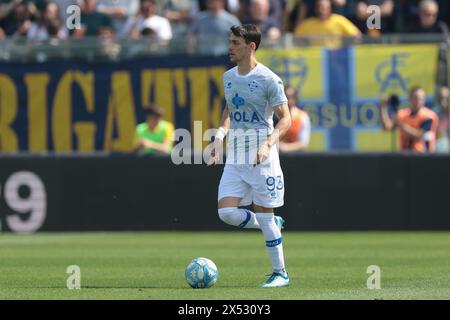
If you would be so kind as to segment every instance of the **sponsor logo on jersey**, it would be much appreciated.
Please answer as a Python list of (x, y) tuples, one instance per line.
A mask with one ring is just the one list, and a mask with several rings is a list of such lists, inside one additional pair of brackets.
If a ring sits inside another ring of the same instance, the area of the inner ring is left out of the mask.
[(260, 118), (259, 118), (257, 113), (255, 112), (247, 112), (233, 111), (235, 112), (230, 112), (230, 118), (232, 121), (239, 122), (249, 122), (251, 123), (260, 122)]
[(240, 97), (238, 93), (236, 93), (232, 100), (233, 105), (238, 109), (239, 109), (239, 107), (244, 105), (245, 103), (245, 102), (244, 98)]

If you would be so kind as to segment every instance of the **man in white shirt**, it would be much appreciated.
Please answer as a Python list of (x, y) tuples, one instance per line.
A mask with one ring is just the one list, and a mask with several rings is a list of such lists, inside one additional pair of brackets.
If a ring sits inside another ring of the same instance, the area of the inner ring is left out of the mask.
[(150, 29), (155, 36), (159, 39), (165, 41), (170, 41), (172, 38), (172, 31), (171, 26), (169, 20), (163, 17), (156, 14), (157, 10), (156, 1), (154, 0), (142, 0), (140, 9), (139, 13), (137, 17), (130, 17), (127, 22), (121, 35), (125, 37), (130, 37), (134, 39), (139, 39), (142, 35), (142, 31)]

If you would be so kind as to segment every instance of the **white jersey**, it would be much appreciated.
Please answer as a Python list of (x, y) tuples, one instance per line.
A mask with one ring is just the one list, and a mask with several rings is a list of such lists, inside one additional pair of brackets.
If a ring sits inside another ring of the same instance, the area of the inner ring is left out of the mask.
[[(237, 66), (224, 73), (223, 80), (226, 103), (230, 113), (230, 132), (228, 139), (227, 154), (237, 156), (245, 155), (245, 163), (252, 161), (260, 145), (264, 142), (274, 129), (273, 122), (274, 107), (288, 102), (287, 101), (282, 80), (273, 72), (268, 68), (258, 62), (255, 68), (245, 75), (239, 75)], [(229, 156), (226, 161), (229, 162)]]

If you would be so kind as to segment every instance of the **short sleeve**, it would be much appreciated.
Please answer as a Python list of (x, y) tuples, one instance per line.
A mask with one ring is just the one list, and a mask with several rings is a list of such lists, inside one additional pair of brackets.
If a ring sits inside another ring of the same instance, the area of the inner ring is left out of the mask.
[(287, 103), (287, 98), (284, 91), (284, 86), (282, 80), (278, 77), (273, 77), (273, 78), (268, 81), (270, 81), (268, 85), (268, 101), (271, 108), (275, 107), (282, 104)]
[(167, 19), (161, 19), (160, 24), (160, 30), (159, 37), (163, 40), (171, 40), (172, 38), (172, 31), (170, 23)]
[(338, 20), (341, 27), (345, 36), (357, 36), (359, 32), (358, 28), (353, 24), (350, 20), (343, 16), (335, 15), (340, 18)]
[(174, 138), (174, 127), (172, 123), (167, 123), (167, 127), (165, 135), (165, 142), (173, 142)]

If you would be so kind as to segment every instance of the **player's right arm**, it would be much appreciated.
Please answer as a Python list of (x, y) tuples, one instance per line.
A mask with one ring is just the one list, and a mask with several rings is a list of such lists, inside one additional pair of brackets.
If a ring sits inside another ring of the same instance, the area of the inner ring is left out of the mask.
[(230, 127), (230, 117), (229, 112), (227, 104), (224, 109), (219, 123), (219, 127), (217, 132), (215, 136), (213, 148), (211, 150), (210, 160), (208, 161), (208, 165), (214, 165), (218, 163), (220, 159), (221, 152), (220, 151), (223, 147), (223, 141), (228, 132), (228, 131)]

